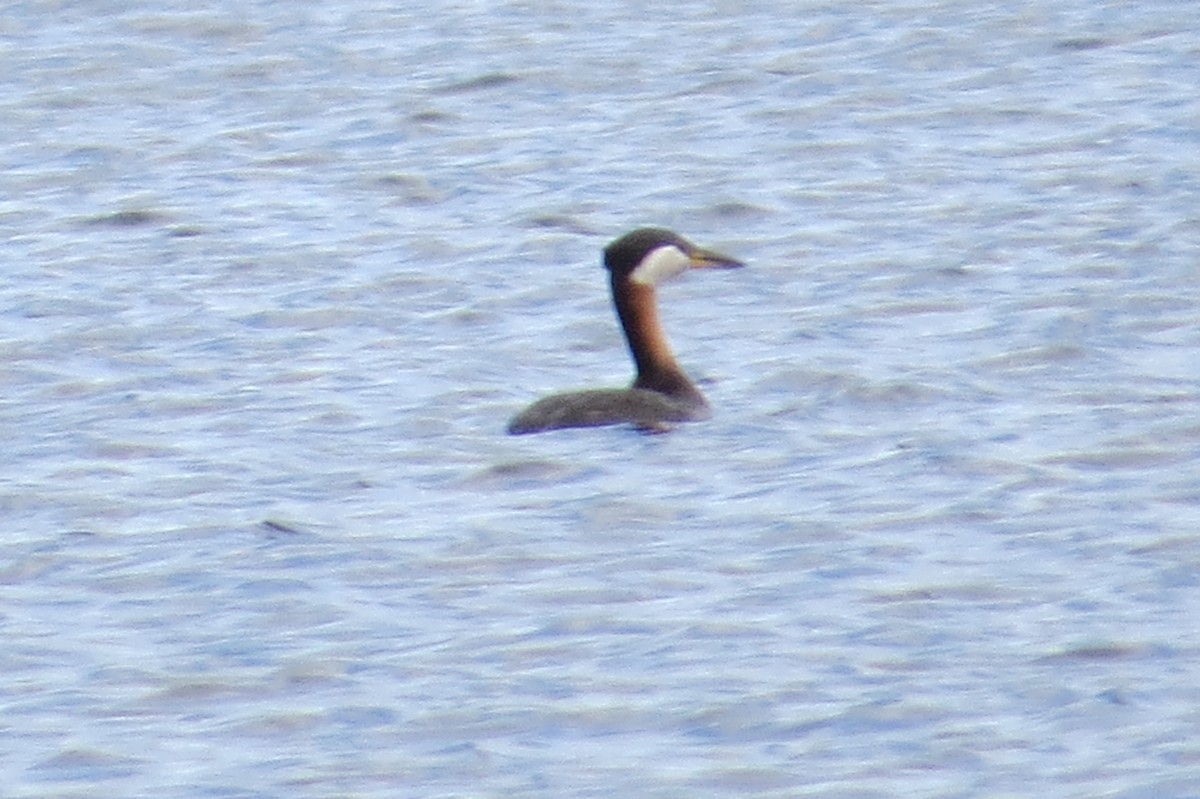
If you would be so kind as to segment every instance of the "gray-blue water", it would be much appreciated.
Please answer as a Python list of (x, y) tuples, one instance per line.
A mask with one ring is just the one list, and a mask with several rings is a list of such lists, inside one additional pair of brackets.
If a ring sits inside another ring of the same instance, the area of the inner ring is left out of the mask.
[[(4, 797), (1059, 797), (1200, 797), (1200, 7), (1193, 0), (1004, 2), (479, 2), (303, 4), (246, 0), (236, 3), (25, 3), (6, 6), (0, 28), (0, 776)], [(748, 261), (746, 271), (691, 275), (661, 292), (671, 341), (714, 405), (714, 420), (653, 437), (618, 428), (508, 438), (508, 416), (547, 391), (626, 383), (631, 369), (610, 308), (598, 252), (608, 240), (639, 224), (662, 224)]]

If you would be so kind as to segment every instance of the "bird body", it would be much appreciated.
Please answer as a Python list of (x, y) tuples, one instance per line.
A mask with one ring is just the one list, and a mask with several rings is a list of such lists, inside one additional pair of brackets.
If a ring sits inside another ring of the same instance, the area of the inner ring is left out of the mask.
[(691, 268), (729, 268), (743, 266), (738, 260), (695, 246), (677, 234), (660, 228), (641, 228), (613, 241), (605, 250), (605, 265), (609, 272), (613, 302), (636, 367), (636, 378), (629, 389), (595, 389), (552, 395), (537, 401), (513, 418), (507, 429), (510, 434), (525, 434), (565, 428), (631, 424), (643, 429), (663, 429), (672, 423), (705, 420), (712, 416), (707, 401), (676, 361), (659, 320), (655, 286)]

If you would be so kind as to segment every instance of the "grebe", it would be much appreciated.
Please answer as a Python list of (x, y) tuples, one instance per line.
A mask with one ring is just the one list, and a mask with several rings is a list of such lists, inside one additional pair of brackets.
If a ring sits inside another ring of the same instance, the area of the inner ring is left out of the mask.
[(604, 263), (610, 274), (612, 299), (637, 369), (632, 388), (587, 390), (554, 395), (538, 400), (511, 420), (507, 429), (510, 434), (526, 434), (558, 429), (631, 423), (643, 429), (663, 429), (668, 423), (706, 420), (712, 415), (706, 400), (677, 363), (659, 321), (655, 289), (656, 285), (691, 268), (738, 268), (744, 264), (728, 256), (698, 247), (672, 231), (653, 227), (634, 230), (609, 244), (604, 251)]

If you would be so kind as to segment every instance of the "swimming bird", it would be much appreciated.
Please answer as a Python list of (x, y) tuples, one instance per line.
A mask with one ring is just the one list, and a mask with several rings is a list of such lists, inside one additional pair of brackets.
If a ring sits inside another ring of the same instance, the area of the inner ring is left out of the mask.
[(674, 232), (659, 228), (639, 228), (611, 242), (604, 251), (604, 263), (609, 273), (613, 303), (636, 367), (636, 379), (628, 389), (595, 389), (551, 395), (532, 404), (510, 421), (507, 429), (510, 434), (527, 434), (565, 428), (588, 427), (628, 423), (647, 430), (661, 430), (675, 422), (702, 421), (712, 416), (707, 401), (676, 361), (658, 317), (655, 286), (692, 268), (731, 268), (744, 266), (736, 259), (695, 245)]

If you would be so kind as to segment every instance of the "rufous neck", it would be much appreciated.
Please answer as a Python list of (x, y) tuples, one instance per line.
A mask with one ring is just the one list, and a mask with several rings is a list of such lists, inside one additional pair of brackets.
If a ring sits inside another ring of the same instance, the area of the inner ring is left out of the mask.
[(657, 391), (675, 397), (695, 398), (703, 402), (702, 396), (685, 374), (676, 361), (660, 321), (654, 285), (636, 284), (625, 277), (613, 274), (611, 281), (613, 300), (638, 372), (633, 387)]

